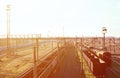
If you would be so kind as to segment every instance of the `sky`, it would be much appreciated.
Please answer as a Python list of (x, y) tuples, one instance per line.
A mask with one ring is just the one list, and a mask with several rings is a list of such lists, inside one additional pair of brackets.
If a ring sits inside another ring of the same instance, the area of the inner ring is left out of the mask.
[(0, 0), (0, 35), (5, 35), (7, 31), (6, 30), (7, 25), (6, 24), (7, 17), (6, 12), (6, 7), (7, 5), (11, 5), (10, 8), (11, 8), (10, 13), (10, 33), (11, 35), (24, 34), (41, 34), (41, 36), (55, 36), (53, 37), (60, 36), (68, 36), (72, 37), (79, 36), (103, 36), (102, 31), (102, 27), (106, 27), (107, 31), (106, 36), (111, 36), (120, 37), (120, 0)]

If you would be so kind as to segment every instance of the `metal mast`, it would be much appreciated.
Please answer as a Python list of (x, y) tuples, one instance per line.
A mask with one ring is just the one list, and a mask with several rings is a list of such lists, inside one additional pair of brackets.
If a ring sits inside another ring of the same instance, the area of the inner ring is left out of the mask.
[(6, 21), (7, 25), (7, 54), (8, 56), (12, 53), (8, 53), (11, 51), (9, 50), (10, 44), (10, 9), (11, 11), (10, 5), (5, 6), (7, 7), (6, 12), (7, 10), (7, 23)]

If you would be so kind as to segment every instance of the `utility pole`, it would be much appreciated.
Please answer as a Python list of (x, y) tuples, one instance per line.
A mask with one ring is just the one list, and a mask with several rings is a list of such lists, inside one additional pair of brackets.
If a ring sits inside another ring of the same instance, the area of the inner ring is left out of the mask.
[(116, 52), (115, 46), (116, 48), (115, 41), (115, 37), (113, 38), (114, 46), (114, 55)]
[(36, 65), (37, 61), (37, 53), (36, 52), (37, 48), (35, 44), (34, 47), (34, 55), (33, 53), (34, 57), (33, 55), (34, 59), (34, 63), (33, 72), (33, 78), (37, 78), (37, 63)]
[(52, 38), (52, 51), (53, 49), (53, 39), (55, 38)]
[(113, 50), (111, 48), (111, 37), (109, 40), (109, 51)]
[(36, 41), (37, 53), (37, 60), (39, 60), (39, 36), (40, 35), (36, 34)]
[[(7, 10), (6, 8), (7, 14), (7, 56), (9, 56), (11, 54), (10, 49), (10, 9), (11, 11), (10, 5), (7, 5)], [(9, 54), (9, 52), (10, 52), (10, 53)]]
[(82, 73), (81, 78), (83, 78), (83, 55), (82, 51), (83, 45), (83, 37), (81, 37), (81, 42), (80, 47), (81, 45), (80, 49), (81, 53), (81, 75)]
[(63, 33), (63, 39), (64, 37), (64, 25), (62, 29)]

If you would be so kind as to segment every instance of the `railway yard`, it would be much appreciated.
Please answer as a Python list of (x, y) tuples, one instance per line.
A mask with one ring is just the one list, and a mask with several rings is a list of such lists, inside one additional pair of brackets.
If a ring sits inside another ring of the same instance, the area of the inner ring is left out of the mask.
[[(119, 78), (120, 76), (120, 52), (119, 54), (120, 48), (120, 39), (118, 38), (107, 38), (106, 41), (106, 49), (101, 49), (102, 41), (102, 39), (100, 38), (42, 38), (44, 39), (33, 38), (35, 39), (27, 38), (26, 39), (20, 38), (12, 39), (11, 38), (9, 44), (7, 43), (7, 39), (1, 39), (0, 44), (0, 78), (62, 78), (67, 78), (65, 77), (74, 78)], [(77, 69), (78, 67), (79, 69), (79, 70)]]
[[(21, 44), (18, 44), (17, 47), (14, 47), (14, 51), (13, 48), (13, 46), (17, 44), (11, 44), (12, 48), (12, 50), (9, 50), (14, 52), (12, 52), (13, 54), (9, 56), (7, 56), (7, 49), (1, 50), (0, 63), (0, 78), (14, 78), (16, 77), (23, 72), (28, 69), (32, 67), (33, 67), (34, 59), (33, 61), (34, 57), (34, 44), (30, 44), (29, 40), (28, 43), (27, 41), (24, 45), (24, 42), (21, 42)], [(43, 43), (42, 42), (38, 43), (40, 44), (38, 49), (39, 51), (37, 54), (38, 57), (37, 60), (42, 61), (48, 56), (53, 53), (51, 51), (57, 47), (57, 43), (55, 42), (47, 42), (47, 41)], [(27, 46), (25, 45), (26, 43), (27, 45)], [(2, 46), (1, 47), (2, 49)]]
[(120, 0), (0, 0), (0, 39), (0, 78), (120, 78), (120, 29)]

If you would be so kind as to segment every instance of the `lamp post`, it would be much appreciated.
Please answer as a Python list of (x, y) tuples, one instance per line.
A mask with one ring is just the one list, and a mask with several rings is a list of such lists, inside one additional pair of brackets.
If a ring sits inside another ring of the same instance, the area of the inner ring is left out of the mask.
[(103, 49), (105, 49), (105, 35), (107, 32), (107, 31), (106, 27), (104, 27), (102, 28), (103, 38), (103, 47), (102, 45)]
[[(7, 14), (7, 54), (9, 57), (9, 51), (10, 41), (9, 37), (10, 39), (10, 9), (11, 11), (10, 5), (7, 5), (7, 10), (6, 8)], [(11, 54), (11, 53), (10, 52), (10, 54)]]

